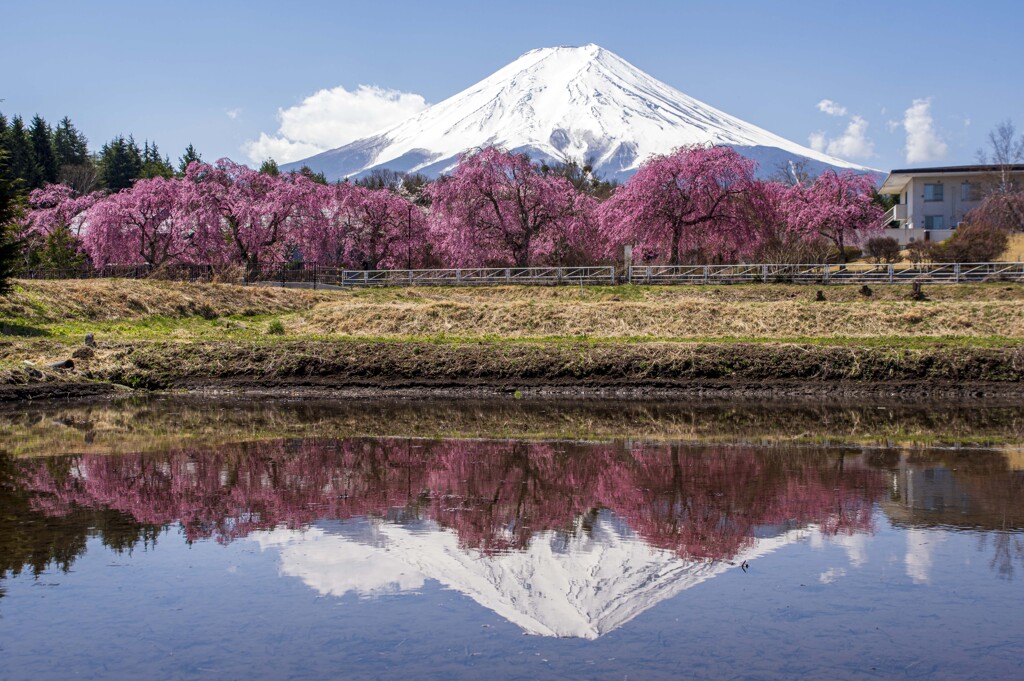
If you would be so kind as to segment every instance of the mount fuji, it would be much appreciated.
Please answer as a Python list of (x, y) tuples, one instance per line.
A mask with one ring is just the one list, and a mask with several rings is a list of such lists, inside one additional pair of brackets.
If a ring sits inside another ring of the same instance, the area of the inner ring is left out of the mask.
[(320, 594), (340, 597), (351, 592), (363, 597), (419, 592), (429, 579), (463, 594), (532, 635), (595, 639), (622, 626), (650, 608), (747, 561), (767, 555), (787, 545), (816, 537), (817, 526), (785, 530), (758, 538), (729, 561), (685, 560), (674, 552), (649, 545), (612, 513), (603, 510), (587, 532), (579, 522), (569, 537), (550, 530), (536, 534), (524, 550), (488, 555), (461, 545), (457, 532), (443, 529), (431, 521), (418, 521), (408, 526), (368, 518), (326, 523), (303, 530), (280, 528), (249, 535), (263, 549), (281, 550), (280, 575), (297, 577)]
[(558, 162), (573, 160), (590, 163), (597, 174), (607, 179), (627, 180), (650, 155), (667, 153), (683, 145), (704, 144), (725, 145), (758, 162), (758, 175), (766, 177), (801, 166), (812, 175), (833, 167), (878, 175), (877, 171), (807, 148), (711, 107), (650, 76), (608, 50), (591, 44), (580, 47), (557, 47), (532, 50), (480, 82), (394, 126), (341, 147), (281, 167), (285, 170), (296, 170), (305, 165), (333, 180), (362, 176), (375, 169), (422, 173), (432, 178), (450, 171), (458, 164), (459, 155), (479, 147), (500, 146), (512, 151), (528, 153), (535, 161)]

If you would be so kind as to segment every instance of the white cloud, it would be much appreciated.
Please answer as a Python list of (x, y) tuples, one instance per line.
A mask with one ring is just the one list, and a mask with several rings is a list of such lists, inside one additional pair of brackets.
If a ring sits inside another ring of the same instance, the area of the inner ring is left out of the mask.
[(823, 99), (817, 104), (817, 108), (822, 112), (832, 116), (842, 117), (847, 115), (847, 108), (829, 99)]
[(913, 100), (912, 106), (905, 111), (903, 126), (906, 132), (906, 161), (910, 163), (927, 162), (945, 159), (949, 147), (934, 127), (934, 123), (930, 110), (931, 98)]
[(874, 154), (874, 143), (867, 135), (868, 122), (861, 116), (853, 115), (844, 133), (839, 137), (829, 141), (827, 148), (827, 153), (840, 158), (871, 158)]
[(823, 584), (830, 584), (847, 575), (846, 570), (841, 568), (830, 568), (819, 575), (819, 582)]
[(237, 119), (242, 113), (242, 108), (233, 108), (225, 112), (228, 117), (233, 120)]
[(253, 163), (260, 163), (268, 158), (272, 158), (280, 163), (285, 163), (303, 159), (321, 152), (326, 149), (320, 146), (301, 142), (294, 142), (280, 136), (276, 137), (261, 133), (257, 140), (250, 140), (243, 145), (243, 149)]
[(276, 134), (261, 133), (257, 140), (250, 140), (243, 145), (243, 150), (254, 163), (271, 157), (282, 163), (294, 161), (360, 139), (401, 121), (423, 110), (428, 105), (423, 97), (417, 94), (386, 89), (375, 86), (360, 85), (351, 92), (340, 86), (321, 90), (305, 98), (299, 105), (278, 110), (279, 128)]
[(810, 134), (809, 139), (809, 144), (813, 150), (824, 153), (827, 145), (827, 139), (825, 133), (822, 131), (818, 131)]
[(901, 121), (895, 120), (889, 120), (886, 122), (886, 126), (889, 132), (894, 132), (899, 129), (902, 125)]

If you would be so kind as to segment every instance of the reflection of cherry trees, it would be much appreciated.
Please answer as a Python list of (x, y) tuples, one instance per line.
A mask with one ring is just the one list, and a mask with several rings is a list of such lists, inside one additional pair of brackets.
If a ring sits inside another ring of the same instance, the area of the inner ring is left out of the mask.
[(125, 513), (146, 526), (179, 522), (189, 540), (212, 537), (224, 543), (258, 529), (304, 526), (320, 518), (344, 518), (367, 515), (392, 519), (427, 518), (456, 531), (463, 545), (488, 552), (525, 547), (535, 531), (570, 530), (601, 507), (614, 511), (648, 542), (691, 558), (726, 560), (751, 543), (756, 532), (815, 524), (832, 533), (870, 529), (871, 506), (885, 488), (881, 473), (842, 465), (842, 455), (823, 452), (714, 447), (590, 445), (551, 443), (357, 439), (353, 440), (290, 440), (243, 444), (202, 452), (187, 450), (165, 455), (72, 457), (62, 469), (32, 461), (23, 464), (35, 511), (62, 516), (82, 508), (103, 508)]

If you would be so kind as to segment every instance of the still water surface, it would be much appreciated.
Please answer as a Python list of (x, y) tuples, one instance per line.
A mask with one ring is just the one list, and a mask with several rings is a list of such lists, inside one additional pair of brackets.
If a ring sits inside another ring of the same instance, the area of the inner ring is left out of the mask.
[[(631, 436), (591, 442), (538, 439), (318, 435), (338, 425), (319, 412), (303, 433), (280, 438), (267, 429), (267, 412), (295, 407), (262, 403), (258, 421), (211, 416), (238, 405), (207, 403), (204, 436), (182, 431), (179, 446), (152, 434), (162, 415), (182, 427), (181, 404), (160, 402), (142, 405), (149, 427), (110, 428), (111, 417), (140, 405), (5, 416), (10, 426), (0, 440), (0, 679), (92, 678), (667, 678), (1024, 678), (1024, 458), (1016, 447), (818, 445), (779, 440), (747, 437), (711, 443)], [(83, 436), (28, 442), (45, 430), (70, 428)], [(727, 422), (751, 420), (732, 407)], [(103, 422), (108, 442), (93, 452)], [(649, 421), (651, 433), (665, 434), (666, 424)], [(139, 434), (161, 445), (144, 447)], [(111, 437), (133, 446), (112, 447)]]

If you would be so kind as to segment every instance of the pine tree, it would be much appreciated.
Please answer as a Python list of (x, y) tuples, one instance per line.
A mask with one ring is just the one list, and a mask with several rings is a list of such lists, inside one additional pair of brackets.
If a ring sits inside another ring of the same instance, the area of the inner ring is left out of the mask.
[(49, 183), (55, 183), (58, 178), (58, 164), (53, 144), (53, 136), (50, 127), (42, 117), (37, 114), (32, 119), (30, 131), (30, 136), (38, 170), (38, 174), (33, 188), (37, 188)]
[(324, 185), (328, 184), (325, 174), (321, 171), (314, 171), (308, 166), (304, 165), (296, 172), (316, 183)]
[(7, 149), (7, 138), (9, 131), (9, 125), (6, 116), (0, 111), (0, 153), (6, 153)]
[(14, 116), (7, 134), (6, 150), (8, 155), (7, 161), (8, 177), (17, 183), (16, 189), (31, 188), (39, 186), (36, 182), (40, 175), (36, 161), (34, 151), (29, 134), (20, 116)]
[[(11, 288), (10, 280), (16, 271), (21, 248), (21, 244), (15, 233), (15, 225), (22, 213), (23, 203), (21, 195), (17, 191), (15, 182), (8, 178), (4, 172), (0, 172), (0, 295), (8, 293)], [(0, 171), (4, 171), (6, 158), (4, 153), (0, 151)]]
[(278, 165), (274, 159), (270, 158), (262, 162), (259, 171), (260, 173), (273, 176), (280, 176), (280, 170)]
[(145, 179), (156, 177), (170, 178), (174, 176), (174, 170), (168, 157), (161, 158), (158, 147), (156, 143), (150, 144), (147, 139), (144, 144), (142, 159), (142, 169), (139, 177)]
[(105, 185), (110, 191), (115, 192), (131, 187), (136, 179), (140, 178), (143, 167), (142, 152), (131, 135), (127, 139), (120, 135), (102, 146), (100, 154), (100, 164), (103, 174)]
[(75, 127), (68, 117), (64, 117), (55, 128), (53, 134), (53, 141), (58, 167), (85, 165), (90, 162), (87, 144), (87, 138), (79, 131)]
[(180, 157), (178, 167), (178, 174), (182, 176), (184, 175), (190, 163), (195, 162), (201, 162), (202, 158), (191, 143), (187, 147), (183, 155)]

